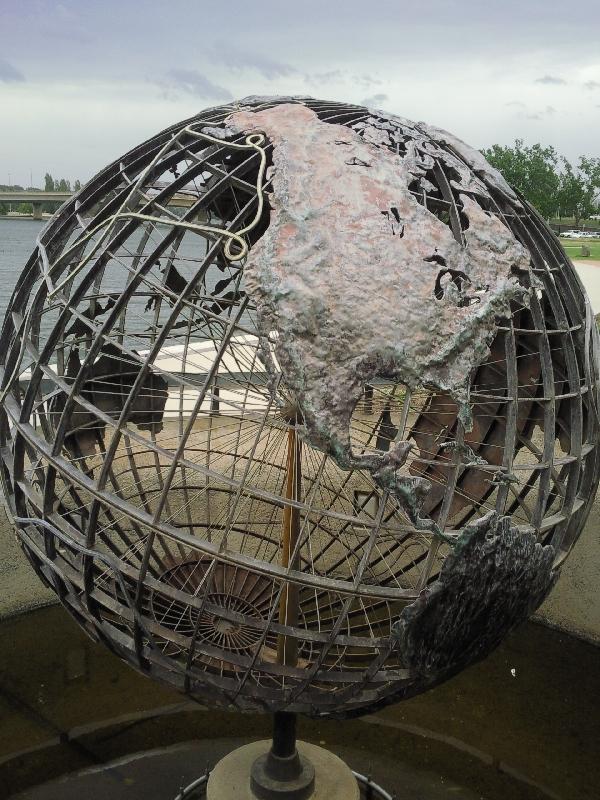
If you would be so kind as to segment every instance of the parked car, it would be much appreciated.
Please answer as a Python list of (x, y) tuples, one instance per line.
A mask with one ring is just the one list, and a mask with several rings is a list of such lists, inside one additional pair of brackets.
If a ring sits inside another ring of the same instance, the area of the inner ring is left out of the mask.
[(569, 230), (560, 234), (561, 238), (572, 239), (578, 239), (582, 237), (582, 233), (580, 231), (576, 230)]

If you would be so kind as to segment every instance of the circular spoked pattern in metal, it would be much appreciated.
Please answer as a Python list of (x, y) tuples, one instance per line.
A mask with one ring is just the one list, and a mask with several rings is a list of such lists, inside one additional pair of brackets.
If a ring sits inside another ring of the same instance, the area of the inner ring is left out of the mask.
[[(228, 660), (227, 655), (253, 652), (260, 646), (275, 651), (277, 639), (273, 633), (264, 634), (273, 600), (273, 586), (271, 581), (248, 571), (211, 559), (185, 560), (171, 567), (161, 575), (160, 582), (193, 596), (194, 604), (167, 597), (164, 593), (157, 590), (150, 593), (150, 605), (152, 613), (159, 624), (181, 635), (193, 636), (201, 643), (209, 648), (222, 651), (224, 658), (212, 657), (208, 652), (204, 655), (198, 655), (208, 666), (219, 670), (236, 669), (235, 663)], [(172, 653), (173, 643), (168, 643), (165, 650)]]
[[(261, 638), (260, 631), (252, 628), (241, 621), (228, 619), (218, 614), (209, 614), (203, 611), (197, 625), (199, 637), (203, 640), (225, 650), (242, 652), (252, 648)], [(209, 593), (206, 601), (215, 606), (220, 607), (225, 611), (232, 611), (237, 615), (245, 615), (251, 619), (259, 616), (256, 607), (242, 598), (220, 593)]]

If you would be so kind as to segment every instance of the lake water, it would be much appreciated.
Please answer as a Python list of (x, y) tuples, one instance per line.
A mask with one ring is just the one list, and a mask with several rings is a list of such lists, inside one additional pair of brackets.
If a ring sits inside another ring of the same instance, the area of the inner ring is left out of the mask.
[[(4, 319), (5, 312), (16, 281), (35, 245), (36, 237), (46, 222), (32, 220), (0, 218), (0, 320)], [(600, 266), (579, 262), (576, 266), (580, 276), (589, 295), (595, 312), (600, 312)]]
[[(46, 223), (25, 219), (0, 218), (0, 323), (3, 319), (15, 285), (19, 276), (36, 245), (36, 238)], [(154, 313), (146, 308), (149, 284), (140, 284), (139, 291), (127, 304), (126, 319), (127, 345), (141, 352), (149, 346), (150, 328), (155, 322), (158, 328), (168, 318), (171, 309), (169, 303), (162, 303), (158, 311), (158, 319), (154, 321)], [(142, 238), (142, 230), (135, 232), (107, 264), (102, 277), (101, 291), (105, 299), (109, 295), (117, 298), (125, 288), (130, 271), (130, 266)], [(186, 233), (177, 249), (177, 256), (173, 265), (180, 279), (189, 280), (205, 257), (207, 240), (192, 233)], [(205, 274), (202, 292), (209, 295), (222, 296), (222, 291), (231, 292), (233, 284), (219, 289), (219, 283), (233, 274), (230, 270), (223, 273), (214, 262)], [(45, 311), (41, 324), (42, 341), (55, 323), (58, 311)], [(255, 323), (245, 311), (239, 323), (250, 329), (254, 328)], [(156, 271), (148, 277), (152, 284), (162, 283), (162, 272)], [(150, 239), (145, 246), (145, 253), (149, 252), (159, 239)], [(168, 260), (164, 257), (158, 264), (158, 270), (164, 269)], [(205, 336), (198, 331), (194, 339), (201, 339)], [(80, 278), (74, 278), (73, 289), (77, 286)], [(172, 337), (172, 345), (177, 343), (176, 337)], [(84, 303), (79, 311), (87, 307)]]
[(6, 309), (17, 279), (35, 246), (37, 235), (46, 223), (38, 221), (23, 219), (0, 219), (0, 320), (4, 319)]

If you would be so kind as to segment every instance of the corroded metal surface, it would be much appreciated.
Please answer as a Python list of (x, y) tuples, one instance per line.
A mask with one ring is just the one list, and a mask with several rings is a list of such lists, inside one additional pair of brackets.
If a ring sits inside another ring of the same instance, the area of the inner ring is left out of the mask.
[(585, 523), (600, 475), (598, 408), (598, 337), (589, 305), (572, 265), (541, 219), (474, 150), (445, 132), (364, 107), (289, 97), (255, 98), (208, 110), (157, 135), (108, 166), (65, 205), (45, 229), (18, 281), (0, 336), (0, 475), (22, 544), (37, 572), (86, 631), (142, 671), (208, 704), (240, 709), (287, 710), (316, 715), (354, 715), (425, 689), (483, 655), (542, 599)]
[[(381, 145), (388, 142), (389, 133), (367, 122), (359, 132), (321, 121), (313, 111), (301, 105), (283, 104), (264, 111), (235, 113), (226, 121), (239, 133), (265, 132), (274, 146), (270, 225), (257, 245), (253, 248), (245, 267), (245, 285), (257, 306), (260, 329), (265, 338), (276, 330), (275, 349), (283, 381), (293, 391), (304, 419), (310, 443), (333, 455), (343, 468), (368, 468), (382, 488), (389, 488), (414, 519), (415, 494), (428, 488), (402, 477), (399, 485), (388, 479), (390, 463), (395, 473), (408, 454), (405, 442), (394, 446), (390, 454), (352, 454), (349, 422), (366, 385), (376, 377), (400, 381), (412, 390), (426, 384), (448, 393), (461, 404), (464, 419), (470, 421), (468, 398), (471, 371), (488, 356), (498, 317), (508, 315), (510, 301), (527, 298), (514, 273), (530, 269), (527, 251), (499, 219), (486, 213), (476, 200), (461, 192), (458, 196), (467, 223), (463, 241), (457, 242), (449, 227), (419, 204), (408, 187), (423, 174), (423, 160), (412, 154), (402, 158)], [(473, 178), (464, 179), (465, 189), (472, 190)], [(435, 150), (430, 144), (426, 157), (432, 161)], [(455, 164), (456, 159), (444, 153), (445, 161)], [(389, 227), (394, 217), (399, 230)]]
[(446, 558), (436, 581), (422, 591), (419, 597), (404, 609), (392, 627), (392, 638), (407, 669), (407, 675), (392, 688), (382, 691), (380, 697), (370, 706), (372, 711), (419, 694), (446, 680), (472, 664), (487, 657), (508, 633), (531, 614), (545, 599), (558, 578), (558, 570), (553, 567), (555, 552), (551, 545), (542, 546), (532, 534), (521, 532), (510, 524), (510, 519), (491, 512), (464, 529), (451, 553)]
[(507, 633), (539, 606), (555, 583), (558, 573), (553, 567), (555, 552), (550, 545), (542, 546), (532, 534), (518, 532), (507, 517), (498, 518), (494, 511), (467, 528), (458, 539), (453, 552), (448, 555), (437, 579), (414, 603), (405, 608), (392, 628), (392, 636), (396, 639), (404, 661), (417, 680), (406, 694), (418, 694), (424, 687), (436, 684), (489, 654)]

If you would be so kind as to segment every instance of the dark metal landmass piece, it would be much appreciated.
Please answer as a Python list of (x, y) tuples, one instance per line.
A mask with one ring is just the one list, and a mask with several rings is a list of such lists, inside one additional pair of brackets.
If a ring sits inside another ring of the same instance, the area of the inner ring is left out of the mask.
[(457, 541), (455, 549), (446, 557), (437, 580), (412, 603), (403, 610), (398, 621), (392, 627), (392, 634), (407, 666), (417, 680), (404, 696), (415, 694), (446, 679), (471, 664), (482, 659), (498, 646), (503, 637), (538, 607), (555, 583), (560, 571), (553, 569), (554, 549), (551, 545), (542, 546), (532, 533), (522, 532), (512, 525), (509, 517), (500, 517), (493, 511), (467, 527)]
[[(437, 579), (413, 602), (404, 608), (398, 620), (391, 625), (391, 650), (397, 653), (406, 670), (406, 675), (395, 687), (381, 692), (379, 698), (370, 704), (370, 713), (395, 703), (418, 695), (449, 679), (467, 667), (487, 657), (510, 631), (525, 620), (543, 601), (553, 587), (560, 573), (554, 566), (555, 550), (551, 545), (542, 546), (532, 533), (521, 531), (511, 523), (510, 517), (491, 512), (466, 527), (445, 559)], [(357, 709), (344, 710), (332, 715), (342, 719), (358, 716), (365, 712)]]

